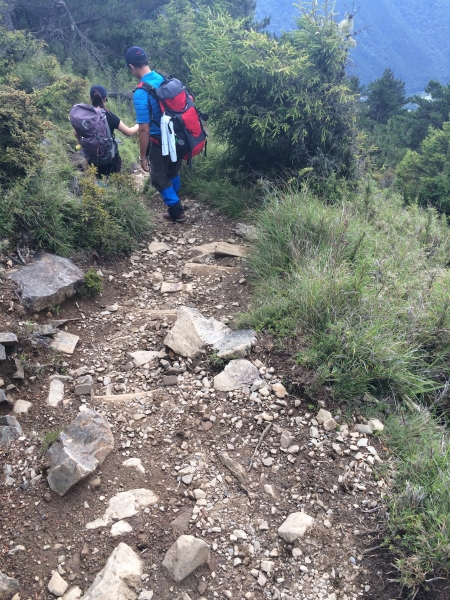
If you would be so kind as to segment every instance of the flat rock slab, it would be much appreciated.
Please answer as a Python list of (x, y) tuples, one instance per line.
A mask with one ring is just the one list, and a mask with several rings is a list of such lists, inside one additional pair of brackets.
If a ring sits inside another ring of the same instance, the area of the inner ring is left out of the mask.
[(250, 329), (246, 329), (233, 332), (221, 339), (213, 345), (213, 349), (216, 351), (219, 358), (229, 359), (236, 358), (242, 358), (246, 356), (250, 353), (252, 346), (256, 344), (256, 332)]
[(172, 329), (167, 335), (163, 343), (170, 348), (176, 353), (188, 358), (192, 358), (202, 352), (206, 346), (215, 344), (218, 340), (231, 333), (230, 329), (222, 323), (212, 318), (206, 319), (197, 309), (186, 307), (181, 307), (178, 311), (178, 317)]
[(105, 566), (102, 571), (98, 573), (92, 584), (81, 600), (136, 600), (138, 597), (138, 593), (142, 586), (141, 578), (143, 573), (143, 566), (142, 561), (138, 555), (125, 543), (120, 543), (111, 554)]
[(166, 252), (170, 250), (170, 246), (167, 244), (163, 242), (157, 242), (155, 241), (148, 244), (148, 250), (152, 253), (161, 253)]
[(176, 283), (168, 282), (163, 282), (160, 289), (160, 294), (170, 293), (185, 292), (190, 293), (193, 289), (191, 284), (185, 284), (180, 282)]
[(115, 403), (119, 404), (143, 398), (149, 397), (151, 398), (153, 394), (153, 391), (144, 391), (142, 392), (137, 392), (124, 394), (110, 395), (98, 396), (94, 396), (94, 399), (102, 403)]
[(223, 372), (214, 377), (214, 388), (220, 391), (232, 391), (246, 387), (250, 387), (259, 376), (259, 371), (250, 361), (243, 359), (229, 361)]
[(165, 351), (138, 351), (129, 353), (129, 354), (133, 361), (134, 367), (139, 367), (148, 363), (152, 363), (158, 358), (165, 358)]
[(58, 305), (74, 295), (84, 280), (84, 273), (69, 259), (46, 253), (41, 251), (35, 255), (31, 264), (9, 272), (8, 277), (20, 285), (22, 302), (29, 311), (38, 312), (46, 308)]
[(110, 524), (113, 520), (120, 520), (129, 518), (139, 513), (140, 510), (158, 502), (158, 496), (150, 490), (143, 488), (121, 492), (110, 499), (108, 507), (103, 516), (87, 524), (85, 529), (96, 529), (100, 527), (105, 527)]
[(14, 333), (10, 332), (0, 332), (0, 344), (6, 347), (12, 346), (18, 343), (18, 339), (16, 335)]
[(162, 564), (167, 570), (170, 577), (177, 583), (181, 582), (198, 568), (210, 560), (210, 550), (208, 545), (202, 540), (190, 535), (181, 535), (167, 552)]
[(314, 524), (314, 518), (304, 513), (299, 512), (290, 514), (278, 530), (278, 535), (284, 539), (288, 543), (292, 543), (297, 539), (303, 537), (308, 529)]
[(62, 352), (68, 354), (73, 354), (76, 346), (79, 340), (79, 336), (67, 332), (61, 331), (54, 336), (53, 340), (49, 346), (56, 351)]
[(107, 420), (103, 416), (91, 409), (86, 409), (78, 414), (74, 421), (63, 430), (48, 451), (46, 455), (50, 463), (50, 467), (47, 478), (50, 488), (62, 496), (73, 486), (93, 473), (114, 448), (114, 438)]
[(192, 263), (186, 263), (183, 268), (182, 274), (186, 276), (201, 277), (217, 276), (221, 276), (229, 274), (236, 274), (241, 272), (241, 269), (236, 267), (224, 267), (217, 265), (212, 265)]
[(0, 443), (4, 444), (8, 444), (12, 441), (22, 436), (23, 434), (22, 428), (16, 418), (8, 415), (6, 416), (0, 416)]
[(192, 250), (193, 253), (203, 255), (213, 254), (217, 256), (246, 257), (248, 253), (248, 249), (242, 246), (232, 244), (224, 242), (214, 242), (212, 243), (206, 244), (199, 246), (193, 247)]
[(64, 399), (64, 383), (58, 379), (54, 379), (50, 382), (50, 386), (49, 393), (47, 399), (47, 405), (53, 407), (57, 407), (60, 402)]

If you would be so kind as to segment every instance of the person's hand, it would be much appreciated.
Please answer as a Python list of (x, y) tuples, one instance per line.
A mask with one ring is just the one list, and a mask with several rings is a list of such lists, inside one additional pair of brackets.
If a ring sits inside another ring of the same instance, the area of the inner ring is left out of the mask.
[(139, 126), (140, 125), (136, 124), (129, 129), (132, 131), (132, 135), (136, 134), (138, 132)]
[(148, 162), (146, 158), (141, 160), (140, 161), (140, 165), (142, 169), (146, 172), (149, 172)]

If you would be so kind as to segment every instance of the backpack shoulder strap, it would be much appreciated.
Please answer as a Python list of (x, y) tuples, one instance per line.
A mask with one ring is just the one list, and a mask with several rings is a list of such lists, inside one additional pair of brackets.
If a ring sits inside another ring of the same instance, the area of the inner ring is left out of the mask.
[(138, 84), (138, 85), (135, 90), (136, 91), (139, 89), (143, 89), (153, 96), (153, 97), (157, 98), (156, 88), (146, 82), (142, 81)]

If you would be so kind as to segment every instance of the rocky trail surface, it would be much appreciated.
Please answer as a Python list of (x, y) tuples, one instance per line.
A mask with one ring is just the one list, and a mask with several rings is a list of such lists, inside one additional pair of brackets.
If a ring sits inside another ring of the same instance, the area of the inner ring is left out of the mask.
[(1, 466), (0, 599), (35, 600), (54, 598), (95, 600), (275, 599), (347, 600), (388, 598), (386, 571), (370, 546), (378, 545), (383, 496), (390, 481), (379, 473), (383, 452), (375, 433), (384, 426), (355, 417), (346, 423), (339, 411), (324, 400), (315, 403), (301, 394), (302, 385), (294, 385), (296, 369), (294, 359), (276, 353), (270, 341), (249, 330), (236, 334), (235, 318), (249, 302), (245, 259), (249, 241), (236, 235), (236, 224), (193, 203), (187, 224), (178, 225), (157, 221), (153, 237), (123, 262), (96, 265), (104, 277), (104, 294), (94, 301), (77, 295), (55, 307), (26, 315), (6, 286), (2, 293), (1, 326), (0, 343), (6, 356), (0, 362), (0, 460)]

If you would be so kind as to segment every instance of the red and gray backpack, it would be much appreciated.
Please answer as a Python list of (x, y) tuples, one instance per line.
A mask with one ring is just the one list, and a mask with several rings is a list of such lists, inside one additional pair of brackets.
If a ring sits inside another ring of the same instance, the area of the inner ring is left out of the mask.
[(81, 151), (88, 163), (97, 166), (103, 166), (108, 164), (117, 156), (117, 143), (112, 134), (106, 116), (106, 111), (102, 108), (96, 108), (88, 104), (77, 104), (72, 107), (70, 114), (70, 120), (80, 139)]
[[(178, 79), (159, 73), (165, 79), (157, 89), (148, 83), (140, 81), (136, 89), (144, 89), (158, 101), (163, 114), (170, 117), (174, 125), (174, 131), (176, 139), (176, 149), (178, 157), (190, 162), (192, 158), (205, 149), (206, 153), (207, 136), (201, 119), (207, 121), (207, 116), (201, 114), (195, 106), (193, 97)], [(151, 106), (149, 102), (150, 120), (159, 127), (159, 123), (152, 120)]]

